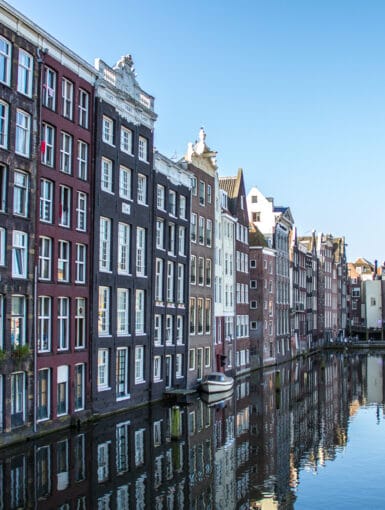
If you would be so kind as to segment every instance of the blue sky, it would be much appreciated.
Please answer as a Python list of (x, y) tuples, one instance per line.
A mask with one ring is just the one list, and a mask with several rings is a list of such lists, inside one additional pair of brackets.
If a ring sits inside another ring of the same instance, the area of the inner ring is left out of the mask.
[(241, 0), (234, 2), (219, 0), (186, 2), (181, 0), (113, 0), (109, 3), (68, 0), (64, 3), (41, 0), (11, 0), (11, 4), (90, 63), (98, 56), (112, 65), (124, 54), (132, 53), (140, 85), (155, 97), (158, 116), (155, 137), (156, 148), (169, 156), (183, 155), (188, 142), (196, 139), (200, 125), (205, 127), (209, 146), (218, 152), (219, 175), (233, 175), (240, 166), (244, 169), (247, 189), (255, 184), (266, 196), (275, 196), (275, 204), (290, 206), (300, 234), (307, 234), (313, 229), (346, 237), (349, 261), (361, 256), (385, 261), (385, 239), (382, 226), (385, 210), (382, 185), (385, 163), (385, 5), (384, 1), (328, 0)]

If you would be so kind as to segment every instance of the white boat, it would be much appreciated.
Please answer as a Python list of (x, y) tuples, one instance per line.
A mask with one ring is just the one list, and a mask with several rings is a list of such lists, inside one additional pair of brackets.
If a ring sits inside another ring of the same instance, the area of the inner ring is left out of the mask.
[(213, 393), (224, 392), (230, 390), (233, 386), (235, 380), (231, 377), (227, 376), (223, 373), (219, 372), (214, 372), (206, 376), (205, 376), (200, 385), (201, 390), (207, 393)]
[(221, 407), (225, 407), (226, 405), (231, 399), (234, 392), (232, 387), (230, 390), (212, 393), (202, 392), (200, 397), (202, 401), (206, 403), (210, 408), (210, 406)]

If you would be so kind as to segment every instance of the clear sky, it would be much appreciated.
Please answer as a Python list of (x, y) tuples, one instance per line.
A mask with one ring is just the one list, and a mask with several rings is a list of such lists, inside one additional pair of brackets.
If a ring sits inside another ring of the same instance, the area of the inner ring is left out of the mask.
[(158, 116), (155, 134), (155, 147), (168, 156), (183, 156), (188, 142), (196, 139), (201, 125), (206, 129), (208, 146), (218, 152), (219, 175), (235, 175), (239, 166), (244, 169), (247, 189), (255, 185), (267, 196), (274, 196), (276, 205), (290, 206), (300, 235), (307, 234), (313, 229), (346, 237), (349, 261), (361, 256), (374, 260), (385, 261), (385, 240), (383, 224), (385, 205), (383, 186), (385, 162), (385, 2), (381, 0), (237, 0), (195, 0), (191, 2), (180, 0), (113, 0), (109, 2), (69, 0), (58, 2), (43, 0), (10, 0), (11, 4), (90, 63), (98, 56), (112, 66), (123, 54), (132, 53), (140, 85), (155, 97)]

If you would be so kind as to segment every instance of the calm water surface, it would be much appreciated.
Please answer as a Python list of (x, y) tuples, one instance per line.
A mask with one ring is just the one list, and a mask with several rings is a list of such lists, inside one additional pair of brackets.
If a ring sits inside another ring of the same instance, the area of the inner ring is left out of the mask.
[(227, 396), (220, 402), (205, 402), (196, 397), (189, 406), (175, 407), (159, 404), (110, 418), (80, 429), (61, 433), (0, 451), (0, 509), (42, 508), (63, 510), (152, 509), (160, 510), (199, 509), (354, 509), (385, 509), (385, 473), (384, 356), (380, 354), (371, 356), (331, 353), (320, 357), (312, 357), (273, 369), (256, 372), (238, 381), (233, 394)]

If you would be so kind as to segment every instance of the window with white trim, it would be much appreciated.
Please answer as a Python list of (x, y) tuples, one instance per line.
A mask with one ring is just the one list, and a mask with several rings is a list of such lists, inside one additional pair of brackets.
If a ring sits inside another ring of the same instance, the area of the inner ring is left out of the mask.
[(55, 128), (47, 123), (43, 123), (41, 131), (41, 162), (46, 165), (50, 167), (54, 167), (55, 163), (55, 157), (54, 159), (55, 151)]
[(190, 266), (190, 283), (195, 285), (196, 283), (196, 257), (195, 255), (191, 255)]
[(207, 200), (208, 204), (211, 204), (212, 202), (212, 189), (211, 185), (207, 185)]
[(4, 84), (9, 86), (11, 82), (11, 58), (12, 46), (10, 42), (6, 39), (4, 37), (0, 37), (0, 82)]
[(12, 276), (15, 278), (27, 278), (28, 249), (28, 234), (24, 232), (14, 230), (12, 240)]
[(180, 195), (179, 198), (179, 217), (182, 219), (186, 219), (186, 198), (184, 195)]
[(27, 113), (22, 110), (18, 109), (16, 111), (16, 120), (15, 143), (15, 151), (16, 153), (25, 157), (30, 157), (31, 126), (31, 116)]
[(196, 213), (192, 213), (191, 216), (191, 221), (190, 232), (191, 242), (193, 242), (195, 243), (197, 239), (197, 215)]
[(181, 315), (177, 315), (176, 318), (176, 344), (179, 345), (183, 345), (183, 333), (184, 317)]
[(147, 204), (147, 178), (146, 176), (142, 174), (138, 174), (137, 187), (137, 202), (140, 204)]
[(1, 212), (5, 212), (7, 203), (7, 167), (4, 165), (0, 164), (0, 210)]
[[(26, 390), (25, 379), (26, 375), (25, 372), (17, 372), (11, 374), (11, 394), (10, 398), (11, 408), (11, 423), (15, 422), (19, 425), (23, 424), (25, 420), (25, 412)], [(20, 481), (23, 485), (24, 475)], [(21, 506), (24, 506), (23, 502)]]
[(157, 208), (163, 210), (165, 210), (165, 187), (162, 185), (158, 184), (157, 187)]
[(99, 292), (98, 315), (98, 332), (99, 336), (110, 336), (110, 295), (111, 291), (110, 287), (104, 286), (99, 286)]
[(139, 136), (138, 151), (138, 156), (139, 160), (144, 162), (148, 162), (148, 139), (142, 136)]
[(194, 370), (195, 368), (195, 349), (189, 349), (189, 370)]
[(13, 203), (13, 210), (14, 214), (19, 216), (26, 217), (28, 216), (29, 208), (29, 175), (26, 173), (15, 169), (14, 176)]
[(207, 258), (206, 261), (205, 266), (205, 270), (206, 274), (205, 283), (207, 287), (211, 287), (212, 279), (212, 263), (211, 259)]
[(99, 237), (99, 270), (109, 272), (111, 269), (111, 218), (100, 217)]
[(78, 140), (78, 144), (77, 161), (77, 177), (83, 180), (87, 180), (88, 174), (88, 145), (85, 141)]
[(210, 367), (211, 363), (211, 352), (210, 347), (205, 347), (204, 355), (204, 359), (205, 367)]
[(78, 114), (78, 122), (80, 126), (86, 129), (88, 129), (89, 125), (89, 93), (84, 90), (80, 88), (79, 91)]
[(196, 299), (194, 298), (190, 298), (189, 307), (190, 328), (190, 334), (195, 335), (196, 331)]
[(203, 206), (205, 205), (205, 182), (200, 180), (199, 183), (199, 204)]
[(50, 418), (51, 412), (50, 408), (51, 396), (51, 371), (49, 368), (45, 368), (38, 371), (37, 394), (37, 420), (40, 421), (45, 420)]
[(74, 410), (77, 411), (83, 410), (85, 406), (85, 363), (75, 364), (74, 377)]
[(98, 349), (98, 377), (97, 379), (98, 391), (102, 391), (109, 388), (109, 349)]
[(59, 282), (68, 282), (70, 275), (70, 246), (69, 241), (59, 240), (58, 245), (58, 268), (57, 277)]
[(49, 67), (45, 66), (43, 75), (42, 96), (42, 102), (44, 106), (54, 111), (56, 108), (56, 102), (57, 80), (57, 76), (55, 71)]
[(141, 227), (137, 227), (136, 234), (136, 276), (145, 276), (146, 272), (146, 230)]
[(119, 221), (118, 230), (118, 274), (129, 274), (130, 270), (130, 225), (120, 222)]
[(17, 91), (29, 97), (32, 97), (33, 83), (33, 57), (28, 53), (20, 48), (19, 50), (18, 67), (18, 72)]
[(87, 247), (83, 244), (77, 243), (76, 246), (75, 270), (75, 283), (82, 284), (86, 283), (86, 263)]
[(76, 221), (76, 226), (77, 230), (85, 232), (87, 228), (87, 194), (82, 192), (77, 192), (77, 196)]
[(77, 349), (85, 347), (86, 343), (86, 302), (85, 298), (76, 298), (75, 301), (76, 310), (75, 311), (75, 348)]
[(2, 227), (0, 227), (0, 266), (5, 266), (6, 258), (6, 229)]
[(41, 179), (40, 184), (40, 220), (44, 222), (52, 223), (53, 219), (53, 183), (46, 179)]
[(127, 336), (129, 333), (129, 289), (118, 288), (117, 291), (117, 336)]
[(102, 190), (109, 193), (113, 193), (113, 170), (112, 161), (106, 158), (102, 158), (101, 165), (101, 190)]
[(156, 221), (156, 248), (159, 249), (164, 249), (164, 220), (157, 218)]
[(43, 236), (39, 238), (39, 256), (38, 275), (40, 280), (44, 280), (49, 281), (52, 277), (52, 239), (48, 237), (43, 237)]
[(60, 137), (60, 163), (59, 168), (61, 172), (68, 174), (72, 174), (72, 164), (73, 140), (72, 136), (67, 133), (62, 131)]
[(52, 313), (52, 298), (47, 296), (38, 296), (38, 329), (37, 333), (38, 337), (38, 352), (49, 352), (51, 349), (51, 345), (52, 325), (51, 321)]
[[(0, 101), (0, 147), (3, 148), (7, 149), (8, 147), (9, 120), (9, 104), (3, 101)], [(0, 41), (1, 43), (1, 38)]]
[(124, 399), (129, 397), (129, 376), (128, 355), (129, 355), (127, 347), (118, 347), (116, 353), (116, 400)]
[(132, 179), (132, 170), (124, 166), (120, 165), (119, 170), (119, 195), (122, 199), (129, 200), (132, 198), (132, 191), (131, 187)]
[(175, 366), (176, 378), (180, 378), (183, 377), (183, 354), (179, 353), (178, 352), (175, 356)]
[(62, 78), (62, 116), (71, 120), (72, 120), (73, 114), (73, 91), (74, 87), (72, 82), (65, 78)]
[(171, 261), (167, 261), (167, 292), (166, 290), (167, 296), (167, 302), (173, 302), (174, 300), (174, 262)]
[(141, 289), (137, 289), (135, 295), (135, 333), (138, 335), (145, 333), (145, 291)]
[(157, 382), (161, 380), (161, 356), (154, 356), (153, 361), (153, 378), (154, 382)]
[(69, 187), (61, 185), (59, 191), (59, 225), (65, 227), (69, 228), (71, 224), (71, 190)]
[(209, 247), (213, 246), (212, 245), (212, 232), (213, 234), (212, 225), (212, 220), (208, 219), (207, 218), (206, 225), (206, 245)]
[(168, 211), (170, 215), (175, 216), (176, 214), (176, 195), (175, 191), (171, 190), (169, 190), (168, 197)]
[(186, 254), (186, 228), (182, 226), (179, 226), (178, 229), (178, 238), (179, 236), (178, 245), (178, 251), (179, 255), (183, 255), (182, 256)]
[(166, 315), (165, 334), (166, 345), (173, 345), (173, 316), (168, 314)]
[(175, 253), (175, 228), (176, 228), (174, 223), (169, 223), (168, 228), (168, 252), (170, 255), (174, 255)]
[(182, 304), (184, 303), (184, 265), (180, 263), (178, 263), (177, 270), (177, 303)]
[(103, 114), (102, 123), (102, 138), (104, 142), (110, 145), (114, 145), (114, 121), (110, 118), (104, 115)]
[(207, 298), (205, 300), (205, 332), (206, 334), (210, 334), (211, 330), (211, 299)]
[(204, 309), (203, 302), (204, 302), (203, 298), (197, 298), (197, 330), (198, 334), (203, 334), (204, 316)]
[(158, 346), (162, 345), (162, 315), (158, 314), (154, 314), (154, 345)]
[[(68, 414), (68, 409), (69, 405), (68, 398), (69, 373), (69, 367), (65, 365), (57, 367), (57, 416), (65, 415)], [(67, 468), (65, 471), (68, 471), (68, 465)], [(58, 466), (58, 472), (60, 469)]]
[(164, 300), (163, 299), (163, 259), (159, 258), (157, 258), (155, 262), (155, 300), (159, 302)]
[(69, 346), (69, 297), (58, 297), (58, 325), (57, 323), (58, 330), (58, 350), (68, 350)]
[(133, 134), (131, 130), (123, 126), (121, 126), (120, 141), (120, 150), (124, 152), (131, 155), (133, 154), (132, 147), (133, 138)]
[(203, 245), (205, 241), (204, 234), (205, 236), (205, 218), (201, 216), (199, 216), (199, 244)]
[(10, 330), (11, 338), (11, 346), (17, 346), (24, 345), (26, 342), (26, 297), (19, 295), (11, 295), (11, 326)]
[(135, 383), (139, 383), (144, 382), (144, 346), (136, 346), (135, 349)]

